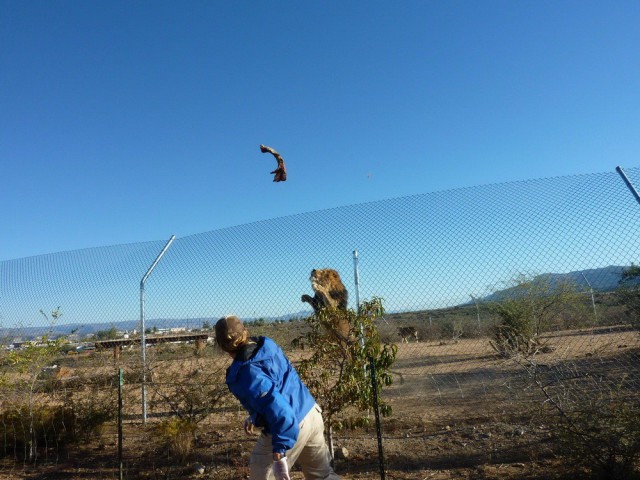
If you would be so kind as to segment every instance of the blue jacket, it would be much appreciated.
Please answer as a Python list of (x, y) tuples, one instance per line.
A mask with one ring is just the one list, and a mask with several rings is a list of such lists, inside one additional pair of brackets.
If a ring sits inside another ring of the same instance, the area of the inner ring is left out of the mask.
[(300, 423), (315, 404), (315, 400), (282, 350), (274, 341), (267, 337), (258, 337), (257, 346), (249, 345), (238, 353), (226, 373), (226, 382), (230, 390), (251, 416), (253, 424), (264, 429), (264, 432), (272, 435), (273, 452), (283, 452), (292, 448), (298, 437)]

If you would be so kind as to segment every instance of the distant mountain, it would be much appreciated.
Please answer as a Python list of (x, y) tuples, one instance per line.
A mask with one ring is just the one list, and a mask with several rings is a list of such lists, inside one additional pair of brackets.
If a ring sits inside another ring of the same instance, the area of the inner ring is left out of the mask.
[[(533, 277), (548, 283), (552, 288), (565, 282), (570, 282), (585, 291), (589, 291), (589, 283), (595, 292), (611, 292), (618, 288), (623, 272), (629, 266), (609, 266), (601, 268), (582, 270), (562, 274), (552, 273), (546, 273)], [(21, 337), (27, 339), (47, 334), (54, 338), (58, 336), (67, 335), (76, 332), (82, 337), (99, 331), (108, 330), (114, 327), (120, 331), (131, 331), (139, 328), (139, 319), (129, 321), (82, 324), (78, 323), (49, 326), (6, 328), (0, 328), (0, 344), (4, 338), (10, 340), (14, 337)], [(145, 327), (161, 329), (176, 327), (184, 327), (190, 329), (200, 329), (206, 321), (212, 328), (215, 323), (216, 318), (203, 318), (175, 319), (149, 319), (145, 321)], [(279, 316), (267, 317), (245, 318), (245, 322), (262, 318), (267, 322), (306, 318), (312, 313), (309, 309)], [(482, 299), (484, 301), (497, 301), (517, 294), (517, 287), (512, 287), (492, 293)], [(471, 305), (470, 301), (460, 306)], [(640, 285), (640, 278), (636, 281)]]
[[(76, 332), (81, 338), (99, 331), (109, 330), (115, 327), (119, 331), (131, 331), (140, 329), (140, 320), (133, 320), (129, 321), (92, 323), (83, 324), (79, 323), (73, 323), (49, 326), (49, 325), (26, 327), (4, 328), (0, 328), (0, 344), (2, 338), (21, 337), (25, 339), (33, 338), (44, 335), (47, 335), (52, 338), (69, 335)], [(191, 329), (197, 329), (202, 328), (204, 322), (208, 321), (212, 327), (215, 321), (210, 318), (193, 318), (191, 319), (150, 319), (145, 321), (145, 328), (150, 329), (164, 329), (178, 327), (183, 327)]]
[[(16, 337), (21, 337), (25, 339), (32, 339), (39, 336), (48, 335), (51, 339), (76, 333), (82, 338), (100, 331), (110, 330), (115, 327), (119, 331), (131, 331), (140, 329), (140, 321), (135, 319), (130, 321), (91, 323), (84, 324), (78, 323), (24, 327), (6, 328), (0, 328), (0, 345), (3, 339), (11, 340)], [(201, 329), (206, 321), (212, 329), (218, 318), (197, 317), (199, 318), (178, 319), (174, 318), (145, 319), (145, 329), (163, 329), (183, 327), (189, 329)], [(261, 318), (267, 322), (282, 321), (288, 321), (292, 319), (300, 319), (308, 317), (312, 311), (300, 311), (279, 316), (269, 317), (243, 318), (248, 322)]]
[[(551, 273), (545, 273), (534, 277), (533, 280), (539, 280), (549, 285), (551, 289), (565, 283), (572, 284), (585, 291), (589, 291), (591, 287), (596, 292), (610, 292), (619, 288), (623, 272), (629, 266), (608, 266), (603, 268), (575, 271), (563, 274)], [(512, 296), (517, 295), (517, 287), (512, 287), (495, 292), (485, 297), (483, 301), (497, 301)]]

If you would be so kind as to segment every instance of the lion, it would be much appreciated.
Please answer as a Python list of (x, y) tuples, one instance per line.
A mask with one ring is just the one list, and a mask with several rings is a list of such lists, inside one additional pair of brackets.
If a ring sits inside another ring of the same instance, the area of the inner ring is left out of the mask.
[[(310, 304), (316, 313), (325, 308), (341, 310), (346, 312), (348, 303), (348, 291), (344, 286), (337, 271), (333, 269), (313, 269), (310, 276), (311, 286), (315, 293), (313, 297), (306, 294), (302, 295), (301, 301)], [(344, 317), (339, 319), (335, 334), (336, 333), (342, 341), (349, 341), (349, 337), (350, 325)]]
[(314, 297), (305, 294), (301, 296), (301, 301), (309, 303), (313, 308), (315, 313), (324, 307), (335, 308), (346, 310), (348, 302), (348, 292), (344, 286), (337, 271), (332, 269), (313, 269), (310, 276), (311, 286), (315, 293)]

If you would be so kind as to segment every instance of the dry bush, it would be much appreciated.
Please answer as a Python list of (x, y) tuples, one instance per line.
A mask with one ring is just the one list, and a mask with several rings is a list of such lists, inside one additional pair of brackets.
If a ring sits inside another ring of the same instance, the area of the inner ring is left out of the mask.
[(610, 480), (640, 480), (640, 400), (633, 381), (629, 381), (627, 374), (621, 374), (615, 382), (613, 376), (606, 379), (579, 366), (577, 362), (569, 362), (551, 369), (545, 365), (539, 365), (531, 358), (518, 358), (518, 362), (528, 371), (531, 382), (542, 392), (543, 400), (539, 413), (541, 422), (545, 422), (554, 433), (555, 443), (554, 447), (560, 455), (570, 458), (575, 466), (584, 468), (592, 473), (593, 477)]
[(619, 296), (629, 316), (632, 326), (640, 331), (640, 266), (633, 264), (623, 272), (622, 278), (620, 281)]
[(147, 385), (151, 400), (149, 404), (152, 409), (157, 412), (167, 413), (180, 419), (187, 420), (194, 425), (198, 425), (212, 413), (221, 407), (226, 406), (231, 398), (225, 380), (226, 365), (220, 358), (200, 358), (193, 360), (185, 360), (173, 362), (159, 362), (151, 365), (150, 369), (152, 381)]
[(154, 433), (165, 449), (168, 459), (176, 460), (180, 462), (187, 460), (193, 450), (196, 436), (197, 425), (187, 419), (182, 419), (174, 417), (163, 421), (154, 427)]
[(572, 315), (581, 308), (582, 303), (580, 294), (574, 284), (567, 282), (561, 282), (554, 284), (546, 276), (539, 276), (531, 278), (525, 275), (519, 275), (513, 280), (511, 289), (506, 290), (503, 297), (491, 303), (489, 307), (491, 312), (498, 316), (498, 321), (494, 326), (492, 346), (500, 355), (507, 357), (518, 355), (532, 355), (540, 349), (540, 335), (559, 322), (564, 318)]
[(625, 480), (640, 479), (640, 404), (637, 399), (629, 401), (621, 396), (607, 394), (599, 396), (593, 400), (584, 400), (564, 408), (562, 416), (557, 426), (557, 430), (560, 450), (577, 464), (589, 469), (598, 478), (604, 478), (612, 480)]
[(0, 415), (0, 423), (3, 431), (2, 446), (0, 450), (0, 456), (11, 456), (16, 460), (35, 463), (39, 460), (57, 456), (71, 446), (101, 432), (101, 426), (115, 418), (114, 404), (106, 395), (81, 395), (77, 392), (73, 395), (66, 396), (63, 402), (55, 402), (49, 397), (38, 398), (29, 402), (16, 398), (15, 401), (3, 400)]

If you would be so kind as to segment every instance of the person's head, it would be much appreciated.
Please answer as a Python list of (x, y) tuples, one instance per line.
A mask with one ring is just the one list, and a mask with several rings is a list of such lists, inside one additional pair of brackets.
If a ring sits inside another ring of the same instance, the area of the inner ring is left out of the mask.
[(248, 331), (240, 319), (237, 316), (231, 315), (219, 319), (215, 326), (215, 335), (216, 343), (225, 351), (233, 355), (244, 345), (248, 342), (249, 335)]

